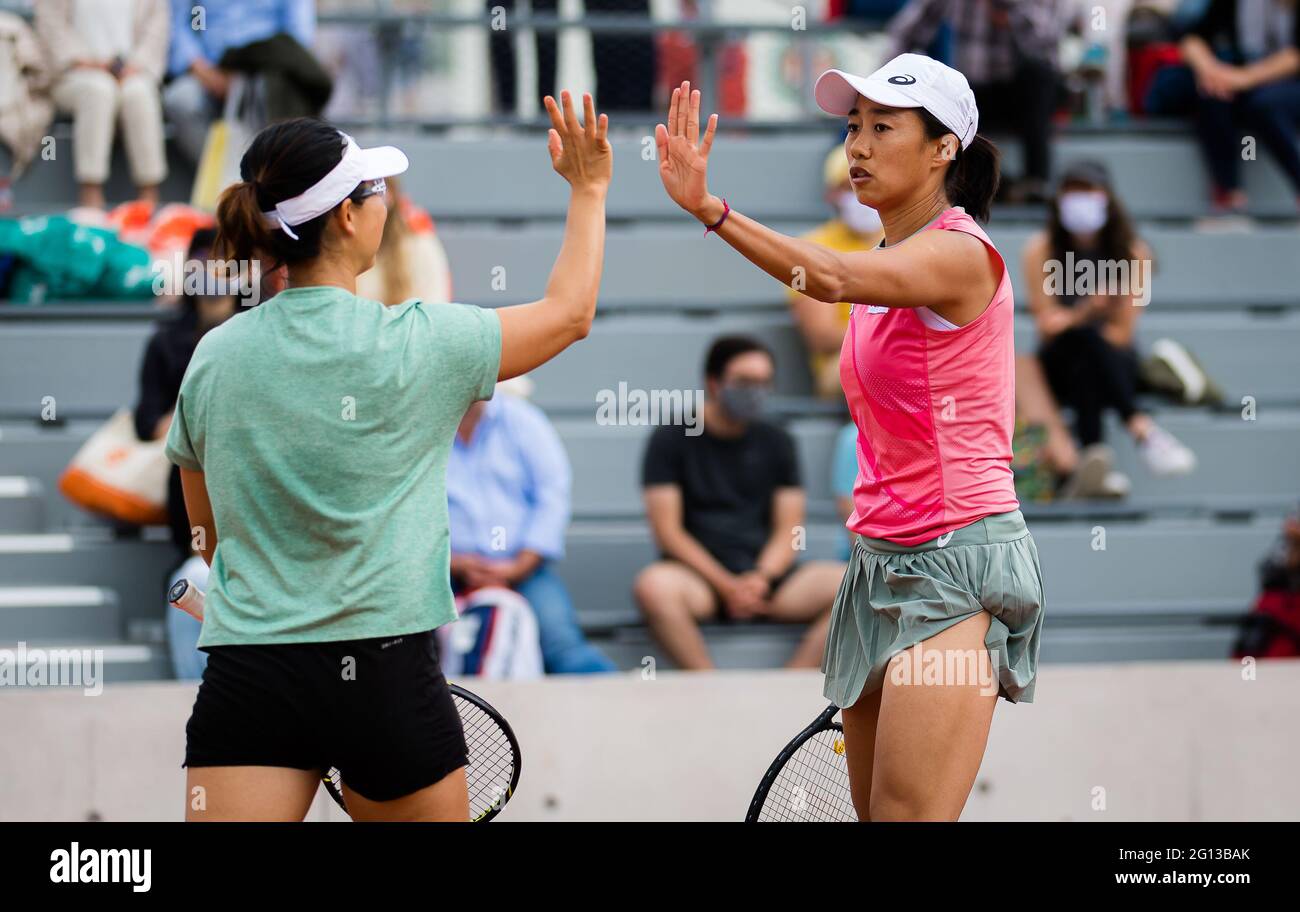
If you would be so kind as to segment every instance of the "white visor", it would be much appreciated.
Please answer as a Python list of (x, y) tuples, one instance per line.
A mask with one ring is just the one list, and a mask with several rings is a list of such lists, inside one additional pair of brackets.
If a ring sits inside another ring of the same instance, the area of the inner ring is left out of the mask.
[(855, 107), (859, 94), (886, 107), (922, 107), (956, 135), (964, 150), (974, 138), (978, 128), (978, 112), (974, 96), (965, 76), (959, 71), (924, 55), (908, 53), (897, 56), (868, 76), (858, 76), (834, 69), (824, 72), (815, 84), (814, 94), (818, 105), (828, 113), (844, 117)]
[(335, 167), (315, 184), (299, 195), (278, 203), (272, 211), (263, 213), (270, 224), (279, 227), (294, 240), (299, 238), (291, 227), (305, 223), (331, 210), (354, 192), (360, 183), (398, 175), (406, 171), (409, 164), (406, 154), (395, 147), (389, 146), (361, 149), (349, 135), (339, 132), (345, 143), (344, 155)]

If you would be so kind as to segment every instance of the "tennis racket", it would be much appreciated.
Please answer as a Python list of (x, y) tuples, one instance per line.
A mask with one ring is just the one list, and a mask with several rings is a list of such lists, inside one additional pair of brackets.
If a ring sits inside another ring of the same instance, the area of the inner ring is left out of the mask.
[(840, 710), (833, 703), (782, 749), (761, 780), (750, 806), (745, 822), (856, 822), (858, 818), (851, 797), (842, 725), (832, 720)]
[[(452, 683), (449, 687), (463, 726), (468, 752), (466, 775), (469, 794), (471, 822), (487, 822), (495, 817), (513, 795), (520, 777), (521, 754), (517, 740), (509, 724), (499, 712), (482, 698)], [(202, 622), (204, 598), (203, 593), (187, 579), (180, 579), (168, 590), (170, 603)], [(322, 780), (328, 794), (347, 813), (347, 809), (342, 789), (342, 774), (337, 768), (331, 766)]]
[[(516, 789), (520, 774), (521, 754), (513, 732), (508, 723), (486, 700), (452, 683), (449, 687), (463, 726), (468, 750), (468, 761), (465, 771), (469, 794), (470, 822), (487, 822), (497, 816)], [(342, 778), (339, 770), (332, 767), (322, 779), (327, 792), (343, 810), (347, 811), (342, 789)]]

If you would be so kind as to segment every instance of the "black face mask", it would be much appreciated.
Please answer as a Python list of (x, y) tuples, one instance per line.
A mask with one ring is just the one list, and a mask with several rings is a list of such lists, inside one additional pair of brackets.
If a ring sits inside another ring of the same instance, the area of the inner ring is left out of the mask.
[(720, 402), (724, 410), (732, 419), (743, 422), (754, 421), (763, 415), (768, 393), (767, 388), (750, 386), (724, 386), (720, 392)]

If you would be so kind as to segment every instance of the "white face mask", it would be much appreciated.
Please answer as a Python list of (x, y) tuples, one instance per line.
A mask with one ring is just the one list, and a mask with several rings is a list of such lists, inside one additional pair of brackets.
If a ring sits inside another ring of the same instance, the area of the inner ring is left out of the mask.
[(1059, 210), (1061, 223), (1068, 232), (1081, 235), (1095, 233), (1105, 225), (1108, 217), (1107, 194), (1102, 191), (1071, 191), (1063, 194), (1059, 201)]
[(882, 224), (878, 212), (874, 209), (861, 203), (852, 190), (846, 190), (841, 192), (837, 198), (837, 206), (841, 221), (853, 232), (860, 235), (869, 235), (880, 231)]

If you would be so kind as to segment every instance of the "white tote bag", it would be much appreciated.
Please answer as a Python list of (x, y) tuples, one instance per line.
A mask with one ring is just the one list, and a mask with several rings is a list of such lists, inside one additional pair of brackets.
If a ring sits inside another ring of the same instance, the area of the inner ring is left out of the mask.
[(142, 442), (136, 436), (131, 409), (122, 408), (89, 438), (76, 454), (60, 478), (59, 489), (68, 499), (85, 509), (120, 520), (142, 525), (167, 523), (166, 499), (171, 465), (165, 454), (165, 440)]

